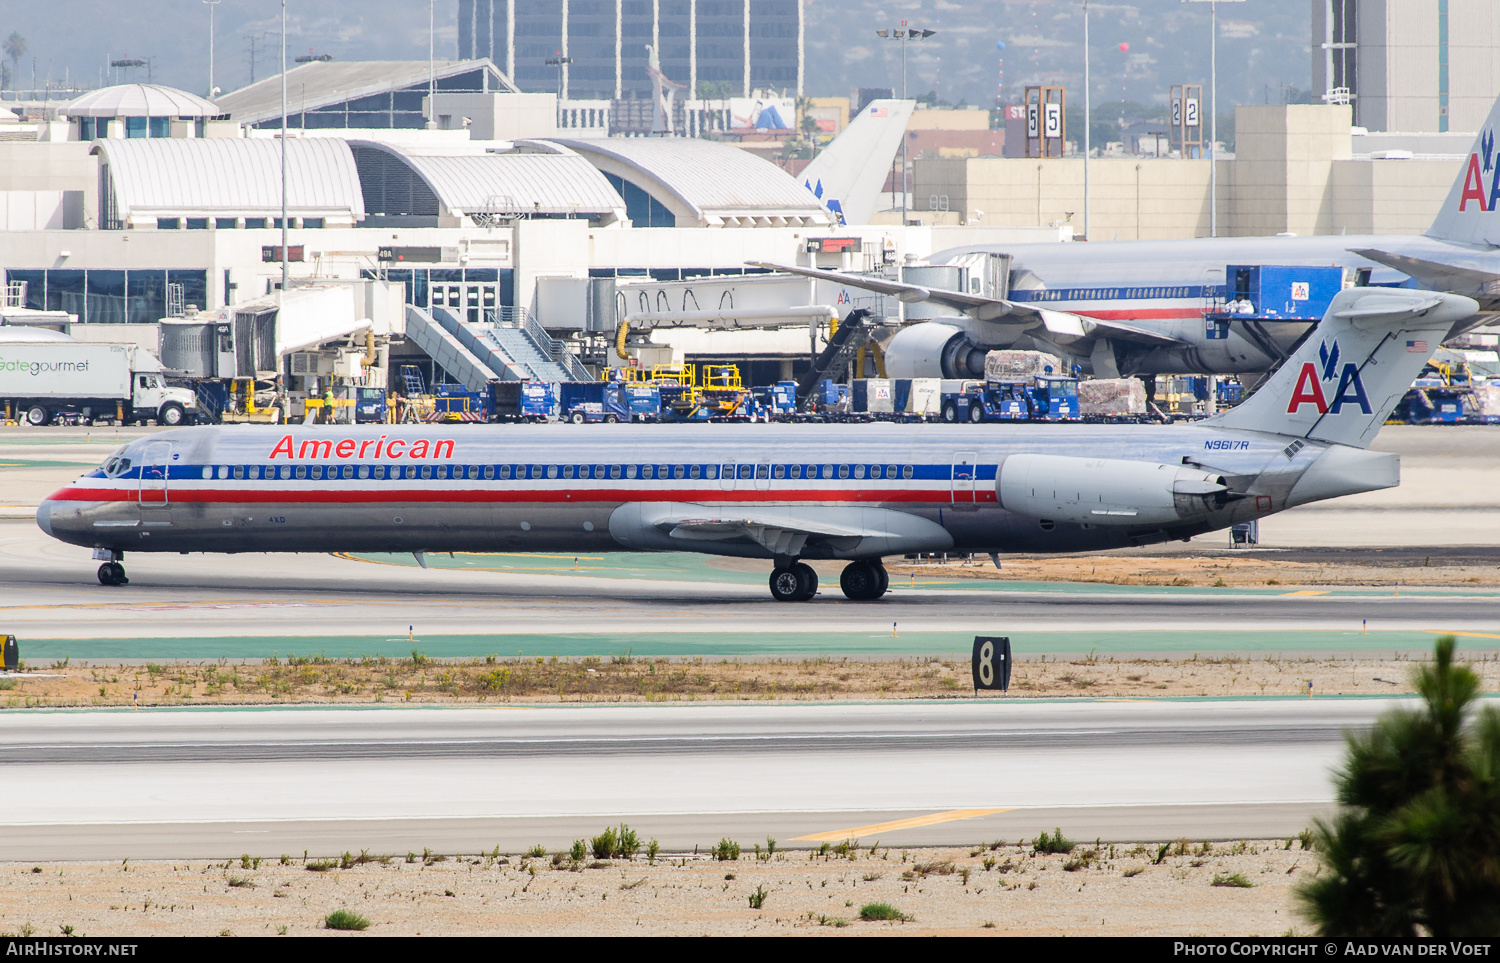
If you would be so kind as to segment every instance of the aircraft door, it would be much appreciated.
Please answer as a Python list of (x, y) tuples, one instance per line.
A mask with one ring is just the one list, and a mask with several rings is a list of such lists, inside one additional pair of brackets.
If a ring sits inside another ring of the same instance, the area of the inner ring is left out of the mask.
[(147, 445), (143, 454), (139, 484), (139, 506), (140, 518), (143, 525), (170, 524), (169, 475), (172, 445), (168, 442), (154, 442)]
[(951, 480), (951, 494), (953, 508), (963, 510), (971, 510), (976, 507), (975, 494), (977, 467), (977, 453), (972, 451), (956, 451), (953, 456)]

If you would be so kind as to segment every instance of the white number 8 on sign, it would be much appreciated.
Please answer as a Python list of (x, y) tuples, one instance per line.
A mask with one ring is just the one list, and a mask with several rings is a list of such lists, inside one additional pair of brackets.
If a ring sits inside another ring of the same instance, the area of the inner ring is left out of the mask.
[(995, 673), (993, 661), (994, 653), (994, 646), (992, 641), (986, 640), (982, 645), (979, 652), (978, 668), (980, 681), (983, 687), (993, 686)]

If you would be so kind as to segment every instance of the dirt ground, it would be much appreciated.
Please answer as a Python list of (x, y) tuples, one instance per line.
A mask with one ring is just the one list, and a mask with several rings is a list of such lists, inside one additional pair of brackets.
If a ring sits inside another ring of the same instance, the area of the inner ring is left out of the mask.
[[(8, 935), (338, 935), (324, 926), (327, 915), (342, 908), (368, 920), (370, 935), (1206, 935), (1277, 936), (1310, 929), (1295, 913), (1292, 886), (1316, 871), (1316, 860), (1296, 839), (1205, 844), (1183, 840), (1128, 847), (1081, 842), (1070, 854), (1035, 855), (1030, 845), (976, 843), (973, 848), (900, 850), (872, 840), (834, 846), (826, 853), (743, 848), (737, 860), (685, 854), (574, 862), (566, 856), (398, 854), (385, 858), (358, 855), (240, 857), (217, 863), (171, 862), (0, 864), (0, 929)], [(879, 922), (860, 918), (864, 907), (882, 903), (906, 918)]]
[(1397, 586), (1472, 587), (1500, 585), (1500, 551), (1477, 549), (1382, 550), (1378, 549), (1341, 549), (1128, 555), (1099, 554), (1084, 556), (1032, 557), (1002, 557), (999, 571), (986, 556), (968, 560), (887, 565), (894, 582), (914, 575), (918, 581), (937, 577), (999, 580), (1238, 588), (1364, 586), (1393, 588)]
[[(416, 653), (414, 658), (332, 659), (309, 657), (241, 664), (227, 661), (82, 666), (61, 662), (0, 678), (0, 704), (6, 707), (228, 704), (371, 703), (453, 704), (481, 702), (545, 703), (973, 698), (970, 663), (923, 658), (903, 659), (818, 658), (761, 661), (629, 658), (433, 660)], [(1410, 676), (1417, 663), (1403, 659), (1224, 657), (1164, 660), (1103, 657), (1056, 661), (1049, 658), (1016, 661), (1008, 697), (1158, 698), (1180, 696), (1322, 696), (1338, 694), (1386, 694), (1412, 692)], [(1473, 665), (1487, 691), (1500, 691), (1500, 653), (1482, 654)]]

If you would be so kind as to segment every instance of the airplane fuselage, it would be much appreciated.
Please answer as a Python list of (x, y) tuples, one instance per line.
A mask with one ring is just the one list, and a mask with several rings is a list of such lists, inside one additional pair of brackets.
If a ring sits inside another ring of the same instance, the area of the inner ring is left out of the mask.
[[(65, 542), (115, 552), (407, 552), (486, 551), (586, 552), (669, 549), (768, 558), (777, 554), (752, 540), (694, 541), (643, 527), (640, 518), (672, 508), (679, 515), (798, 510), (857, 521), (861, 510), (890, 510), (936, 523), (906, 542), (810, 541), (800, 557), (871, 558), (908, 551), (1069, 552), (1183, 539), (1282, 510), (1299, 478), (1327, 447), (1309, 443), (1288, 454), (1286, 437), (1203, 426), (875, 426), (515, 426), (199, 427), (162, 432), (129, 444), (106, 463), (48, 498), (37, 516), (42, 529)], [(997, 485), (998, 468), (1011, 455), (1081, 452), (1093, 457), (1199, 468), (1226, 476), (1253, 478), (1253, 495), (1167, 523), (1078, 525), (1017, 514), (1002, 507)]]
[[(1296, 237), (1235, 237), (1200, 239), (969, 246), (938, 252), (930, 260), (941, 264), (968, 252), (1000, 252), (1012, 256), (1009, 299), (1019, 304), (1137, 325), (1182, 341), (1183, 347), (1118, 346), (1121, 373), (1146, 375), (1191, 372), (1241, 374), (1264, 372), (1295, 346), (1313, 326), (1313, 322), (1231, 323), (1224, 337), (1208, 337), (1205, 314), (1224, 309), (1227, 267), (1231, 265), (1339, 266), (1352, 271), (1368, 270), (1373, 285), (1398, 285), (1409, 281), (1406, 274), (1353, 252), (1369, 249), (1500, 275), (1500, 249), (1454, 242), (1422, 235), (1302, 236)], [(977, 343), (984, 346), (984, 324), (967, 319), (941, 319), (964, 328)], [(1040, 341), (1016, 346), (1056, 352), (1058, 347)], [(1085, 371), (1093, 369), (1087, 359), (1080, 359)]]

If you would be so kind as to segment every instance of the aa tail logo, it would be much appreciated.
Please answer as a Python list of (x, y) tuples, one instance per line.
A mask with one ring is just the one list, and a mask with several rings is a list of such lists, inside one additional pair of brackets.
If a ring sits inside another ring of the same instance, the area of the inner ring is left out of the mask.
[[(1296, 414), (1303, 404), (1312, 404), (1320, 414), (1341, 414), (1345, 404), (1356, 405), (1363, 415), (1372, 415), (1372, 409), (1361, 380), (1358, 366), (1352, 362), (1346, 362), (1339, 368), (1340, 355), (1337, 340), (1331, 346), (1325, 342), (1319, 348), (1319, 365), (1311, 361), (1303, 363), (1287, 409), (1287, 414)], [(1332, 384), (1338, 378), (1329, 403), (1329, 393), (1324, 390), (1324, 383)]]
[[(1473, 201), (1478, 204), (1480, 211), (1487, 212), (1494, 211), (1500, 202), (1500, 168), (1495, 163), (1495, 135), (1493, 129), (1486, 129), (1480, 138), (1479, 151), (1471, 153), (1466, 170), (1459, 205), (1459, 212), (1465, 211), (1469, 202)], [(1485, 175), (1489, 175), (1489, 187), (1486, 193)]]

